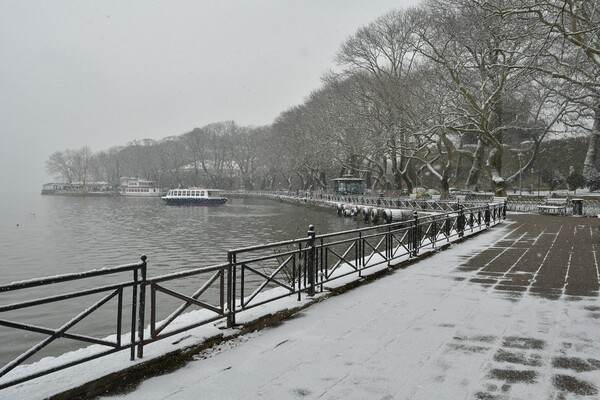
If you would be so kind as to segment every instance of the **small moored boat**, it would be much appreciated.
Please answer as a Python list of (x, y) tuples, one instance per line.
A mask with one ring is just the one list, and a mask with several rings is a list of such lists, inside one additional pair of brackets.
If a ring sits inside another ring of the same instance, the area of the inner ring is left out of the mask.
[(222, 190), (215, 189), (193, 188), (186, 189), (172, 189), (164, 196), (162, 198), (167, 205), (187, 205), (210, 206), (221, 205), (226, 203), (228, 199), (220, 195)]

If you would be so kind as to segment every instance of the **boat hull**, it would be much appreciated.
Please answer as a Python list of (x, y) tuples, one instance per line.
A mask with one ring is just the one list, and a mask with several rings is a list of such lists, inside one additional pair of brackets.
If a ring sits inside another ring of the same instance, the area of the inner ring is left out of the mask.
[(164, 194), (160, 192), (120, 192), (121, 197), (122, 196), (131, 197), (160, 197)]
[(168, 205), (194, 206), (216, 206), (225, 204), (227, 202), (227, 198), (166, 198), (162, 197), (163, 201)]

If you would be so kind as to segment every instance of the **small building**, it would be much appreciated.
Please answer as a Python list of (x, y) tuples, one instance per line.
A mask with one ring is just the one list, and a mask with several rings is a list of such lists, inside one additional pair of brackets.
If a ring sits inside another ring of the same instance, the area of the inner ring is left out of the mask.
[(355, 177), (350, 174), (347, 174), (340, 178), (333, 179), (335, 186), (335, 193), (338, 195), (361, 195), (365, 194), (365, 188), (364, 179)]
[(70, 190), (71, 188), (71, 184), (69, 183), (47, 183), (43, 185), (41, 194), (45, 195), (54, 194), (58, 194), (66, 192)]

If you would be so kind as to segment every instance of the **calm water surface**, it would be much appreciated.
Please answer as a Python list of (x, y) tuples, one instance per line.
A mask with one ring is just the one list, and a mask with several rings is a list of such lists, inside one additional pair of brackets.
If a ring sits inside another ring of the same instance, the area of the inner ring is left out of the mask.
[(231, 199), (224, 207), (187, 207), (165, 206), (159, 198), (32, 196), (19, 199), (4, 199), (0, 216), (0, 260), (2, 272), (0, 282), (4, 283), (31, 278), (73, 272), (137, 262), (142, 254), (148, 255), (149, 277), (183, 269), (226, 262), (228, 249), (306, 236), (310, 223), (320, 233), (351, 229), (357, 226), (357, 221), (338, 218), (333, 210), (310, 208), (262, 199)]
[[(148, 277), (191, 268), (228, 262), (226, 250), (305, 236), (310, 224), (314, 224), (317, 234), (356, 228), (359, 222), (337, 217), (334, 210), (292, 205), (265, 199), (233, 198), (223, 207), (189, 207), (167, 206), (158, 198), (45, 196), (34, 193), (13, 197), (5, 197), (0, 200), (0, 285), (27, 279), (82, 271), (137, 262), (143, 253), (148, 256)], [(73, 317), (77, 305), (61, 302), (50, 306), (14, 312), (10, 319), (44, 326), (59, 327)], [(46, 336), (19, 332), (0, 327), (0, 368), (6, 359), (42, 340)], [(98, 318), (77, 325), (83, 331), (90, 329), (99, 334), (114, 332), (114, 327)], [(31, 293), (0, 294), (0, 304), (6, 304), (32, 297)], [(54, 355), (70, 348), (71, 343), (62, 338), (47, 352)], [(78, 283), (69, 283), (69, 290), (79, 290)], [(43, 288), (35, 295), (48, 295)]]

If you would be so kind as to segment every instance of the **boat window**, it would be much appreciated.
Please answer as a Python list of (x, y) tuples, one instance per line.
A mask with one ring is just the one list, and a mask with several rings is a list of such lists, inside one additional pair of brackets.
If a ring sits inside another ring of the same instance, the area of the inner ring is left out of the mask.
[(205, 196), (205, 192), (203, 191), (200, 192), (201, 196)]

